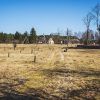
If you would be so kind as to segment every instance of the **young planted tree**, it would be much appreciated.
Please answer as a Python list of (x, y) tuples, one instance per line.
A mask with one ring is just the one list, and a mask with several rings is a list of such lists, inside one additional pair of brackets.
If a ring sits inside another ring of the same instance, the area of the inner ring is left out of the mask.
[(16, 42), (13, 42), (13, 47), (15, 51), (17, 45)]
[(87, 46), (88, 45), (89, 39), (89, 34), (91, 21), (93, 20), (93, 17), (91, 13), (88, 13), (83, 20), (84, 23), (86, 27), (86, 38), (84, 42)]

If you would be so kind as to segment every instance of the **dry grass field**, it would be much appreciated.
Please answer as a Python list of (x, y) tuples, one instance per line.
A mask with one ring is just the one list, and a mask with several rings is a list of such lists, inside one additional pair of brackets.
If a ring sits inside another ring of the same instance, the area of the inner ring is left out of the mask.
[[(1, 44), (0, 47), (0, 100), (100, 100), (100, 50), (88, 49), (69, 49), (68, 52), (63, 52), (63, 47), (66, 47), (66, 45), (21, 45), (23, 44), (17, 45), (16, 49), (14, 50), (12, 45), (10, 44)], [(36, 56), (36, 63), (34, 63), (34, 56)]]

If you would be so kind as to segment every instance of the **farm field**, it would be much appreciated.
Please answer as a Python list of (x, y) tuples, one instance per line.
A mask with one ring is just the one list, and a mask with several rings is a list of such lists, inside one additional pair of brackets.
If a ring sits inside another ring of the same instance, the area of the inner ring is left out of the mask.
[[(63, 47), (66, 47), (66, 45), (50, 45), (46, 44), (44, 45), (40, 44), (36, 45), (35, 44), (31, 45), (18, 44), (16, 49), (14, 50), (12, 44), (0, 44), (0, 100), (100, 100), (100, 50), (88, 49), (70, 49), (66, 52), (65, 53)], [(34, 56), (36, 56), (36, 61), (34, 64)]]

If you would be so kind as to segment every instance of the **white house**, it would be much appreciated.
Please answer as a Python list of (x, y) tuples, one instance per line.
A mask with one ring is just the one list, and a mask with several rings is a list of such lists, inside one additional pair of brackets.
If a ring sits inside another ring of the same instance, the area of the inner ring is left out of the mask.
[(49, 38), (48, 43), (49, 44), (54, 44), (54, 42), (52, 38)]

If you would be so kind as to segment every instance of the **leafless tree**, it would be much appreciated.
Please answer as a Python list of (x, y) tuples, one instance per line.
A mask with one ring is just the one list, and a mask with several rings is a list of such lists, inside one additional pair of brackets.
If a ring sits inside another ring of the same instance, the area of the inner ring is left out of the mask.
[(94, 8), (93, 7), (92, 14), (96, 22), (97, 30), (99, 26), (100, 16), (100, 4), (98, 2)]
[(86, 45), (88, 45), (89, 32), (90, 28), (91, 22), (93, 19), (93, 17), (91, 13), (89, 13), (84, 17), (83, 21), (86, 27), (86, 32), (87, 30), (86, 35)]
[(67, 47), (69, 43), (70, 42), (70, 38), (72, 34), (72, 32), (68, 27), (66, 32), (67, 40)]
[(92, 14), (96, 22), (96, 26), (99, 34), (98, 38), (98, 42), (100, 46), (100, 3), (97, 3), (95, 7), (93, 8), (92, 13)]
[(67, 45), (68, 47), (69, 39), (69, 30), (68, 27), (66, 32), (67, 38)]

